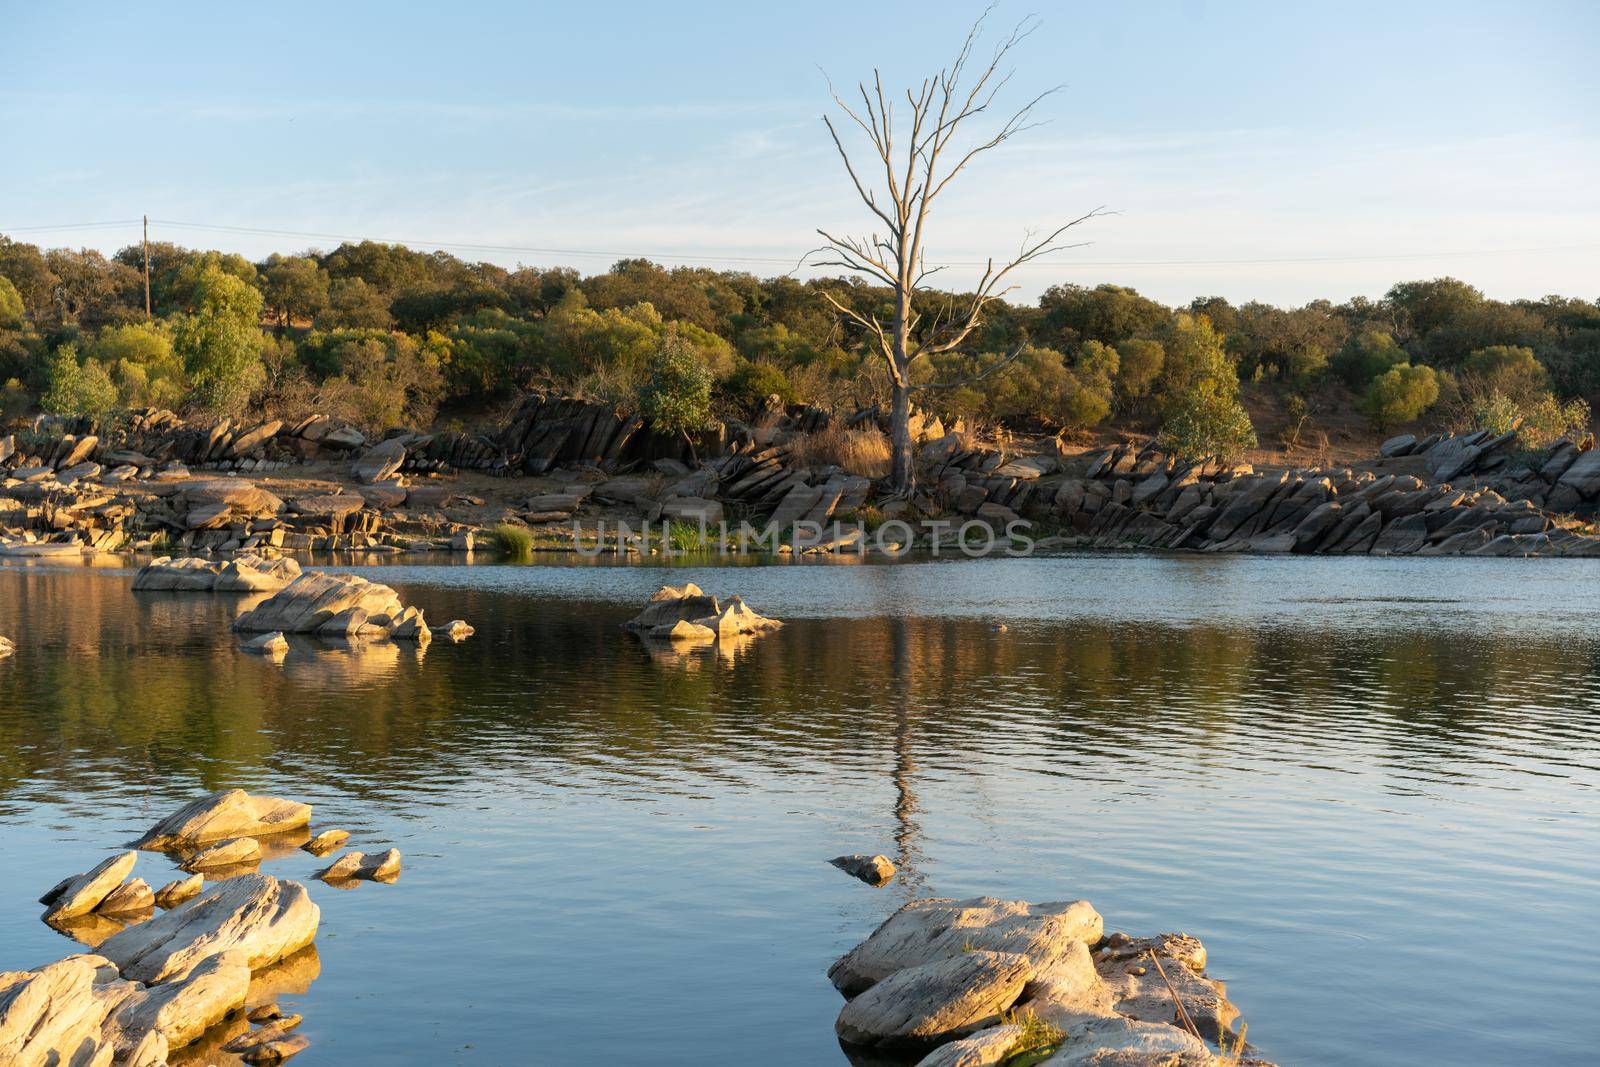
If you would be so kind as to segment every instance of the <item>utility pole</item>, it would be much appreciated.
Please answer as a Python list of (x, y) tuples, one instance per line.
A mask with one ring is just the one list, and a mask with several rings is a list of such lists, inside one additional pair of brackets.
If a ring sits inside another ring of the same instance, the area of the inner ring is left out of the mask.
[(150, 268), (148, 238), (148, 217), (146, 214), (143, 218), (143, 240), (144, 278), (147, 323), (152, 317), (150, 286)]

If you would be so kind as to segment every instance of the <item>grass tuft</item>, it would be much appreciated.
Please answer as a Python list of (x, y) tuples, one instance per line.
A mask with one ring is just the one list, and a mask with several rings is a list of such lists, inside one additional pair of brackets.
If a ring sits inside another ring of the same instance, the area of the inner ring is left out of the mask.
[(500, 551), (510, 559), (517, 562), (524, 562), (532, 558), (534, 540), (532, 532), (525, 527), (507, 523), (495, 525), (489, 532), (491, 538)]
[(1027, 1067), (1041, 1062), (1056, 1052), (1064, 1038), (1064, 1034), (1057, 1026), (1035, 1015), (1031, 1010), (1014, 1009), (1001, 1016), (1001, 1024), (1018, 1026), (1022, 1031), (1007, 1054), (1004, 1067)]

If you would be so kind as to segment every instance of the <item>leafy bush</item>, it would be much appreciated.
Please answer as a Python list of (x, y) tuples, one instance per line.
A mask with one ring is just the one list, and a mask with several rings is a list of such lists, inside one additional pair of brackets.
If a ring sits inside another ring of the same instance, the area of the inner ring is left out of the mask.
[(720, 383), (719, 394), (730, 407), (747, 416), (753, 416), (765, 407), (770, 397), (776, 396), (780, 405), (787, 406), (796, 402), (797, 396), (794, 387), (782, 369), (768, 362), (741, 360), (727, 379)]
[(655, 429), (666, 434), (681, 434), (686, 437), (705, 428), (711, 421), (710, 409), (712, 376), (695, 351), (675, 330), (670, 330), (662, 339), (650, 361), (647, 377), (638, 394), (639, 409), (650, 418)]
[(118, 401), (117, 389), (103, 365), (92, 359), (79, 364), (76, 346), (69, 343), (59, 347), (49, 363), (47, 389), (41, 400), (41, 407), (52, 414), (69, 415), (102, 415), (116, 408)]
[(1116, 388), (1119, 395), (1130, 402), (1148, 396), (1161, 372), (1165, 361), (1165, 352), (1161, 342), (1149, 339), (1127, 339), (1116, 346), (1119, 362), (1116, 380)]
[(19, 328), (23, 325), (25, 308), (22, 298), (14, 284), (4, 276), (0, 276), (0, 328), (11, 329)]
[(1439, 397), (1439, 382), (1433, 368), (1400, 363), (1372, 380), (1361, 402), (1361, 409), (1380, 431), (1419, 418)]
[(1213, 455), (1229, 461), (1257, 444), (1257, 438), (1249, 416), (1231, 393), (1217, 388), (1214, 383), (1203, 382), (1173, 402), (1161, 428), (1160, 439), (1168, 451), (1191, 462)]
[(1476, 429), (1486, 429), (1497, 435), (1517, 429), (1522, 447), (1539, 450), (1562, 436), (1577, 441), (1588, 435), (1592, 416), (1588, 403), (1580, 397), (1564, 402), (1546, 391), (1529, 403), (1521, 403), (1498, 390), (1473, 398), (1470, 408), (1470, 426)]

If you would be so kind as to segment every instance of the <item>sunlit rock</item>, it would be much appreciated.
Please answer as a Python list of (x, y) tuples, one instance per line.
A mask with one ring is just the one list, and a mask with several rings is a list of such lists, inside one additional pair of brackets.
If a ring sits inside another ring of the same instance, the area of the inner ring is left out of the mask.
[(160, 1032), (171, 1048), (179, 1048), (192, 1042), (213, 1025), (243, 1005), (251, 976), (248, 953), (235, 949), (208, 956), (196, 964), (184, 977), (147, 986), (131, 994), (112, 1016), (111, 1023), (123, 1036), (119, 1043), (130, 1044), (152, 1030)]
[(359, 609), (368, 616), (398, 617), (404, 609), (399, 597), (390, 587), (369, 581), (356, 575), (309, 572), (301, 576), (254, 608), (240, 615), (233, 623), (234, 630), (249, 632), (307, 633), (315, 631), (337, 616), (352, 609)]
[(183, 978), (208, 957), (234, 949), (242, 951), (251, 970), (261, 969), (309, 945), (314, 940), (321, 912), (302, 885), (262, 874), (247, 874), (215, 884), (198, 896), (158, 916), (111, 937), (100, 946), (100, 953), (118, 967), (125, 978), (151, 983)]
[(111, 1062), (113, 1049), (104, 1041), (103, 1028), (110, 1014), (139, 987), (121, 978), (110, 961), (96, 955), (74, 955), (31, 971), (0, 972), (0, 1063), (22, 1067), (100, 1067)]
[(251, 837), (239, 837), (225, 840), (203, 848), (184, 862), (184, 867), (192, 871), (260, 862), (262, 852), (259, 843)]
[(1103, 919), (1087, 901), (1034, 904), (980, 897), (966, 900), (926, 899), (909, 902), (883, 923), (870, 937), (837, 961), (829, 970), (829, 977), (840, 991), (850, 996), (905, 968), (954, 957), (975, 949), (1024, 955), (1036, 970), (1043, 970), (1068, 950), (1073, 942), (1098, 943), (1103, 933)]
[(40, 898), (40, 902), (48, 906), (44, 916), (47, 921), (68, 919), (94, 911), (127, 878), (138, 856), (130, 850), (108, 858), (86, 873), (73, 876), (59, 883)]
[(311, 816), (311, 805), (274, 797), (249, 795), (244, 790), (234, 789), (217, 792), (187, 804), (155, 825), (136, 843), (138, 848), (156, 851), (190, 848), (234, 837), (275, 834), (307, 826)]
[(299, 846), (305, 851), (315, 856), (323, 856), (341, 846), (350, 836), (349, 832), (341, 829), (329, 829), (318, 833), (310, 840)]
[(1027, 957), (1017, 953), (972, 950), (950, 957), (900, 969), (848, 1002), (840, 1013), (834, 1027), (841, 1040), (855, 1045), (910, 1046), (929, 1044), (991, 1025), (1016, 1001), (1035, 968)]
[(185, 878), (177, 879), (162, 886), (155, 894), (155, 903), (165, 909), (170, 909), (199, 894), (204, 887), (204, 875), (197, 873)]

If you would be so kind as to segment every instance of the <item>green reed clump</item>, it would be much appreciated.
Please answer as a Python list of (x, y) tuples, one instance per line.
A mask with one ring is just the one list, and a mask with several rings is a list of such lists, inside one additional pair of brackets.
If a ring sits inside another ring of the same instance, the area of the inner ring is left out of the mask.
[(521, 562), (532, 558), (534, 540), (532, 532), (526, 527), (507, 523), (495, 525), (489, 532), (490, 537), (498, 549), (511, 560)]

